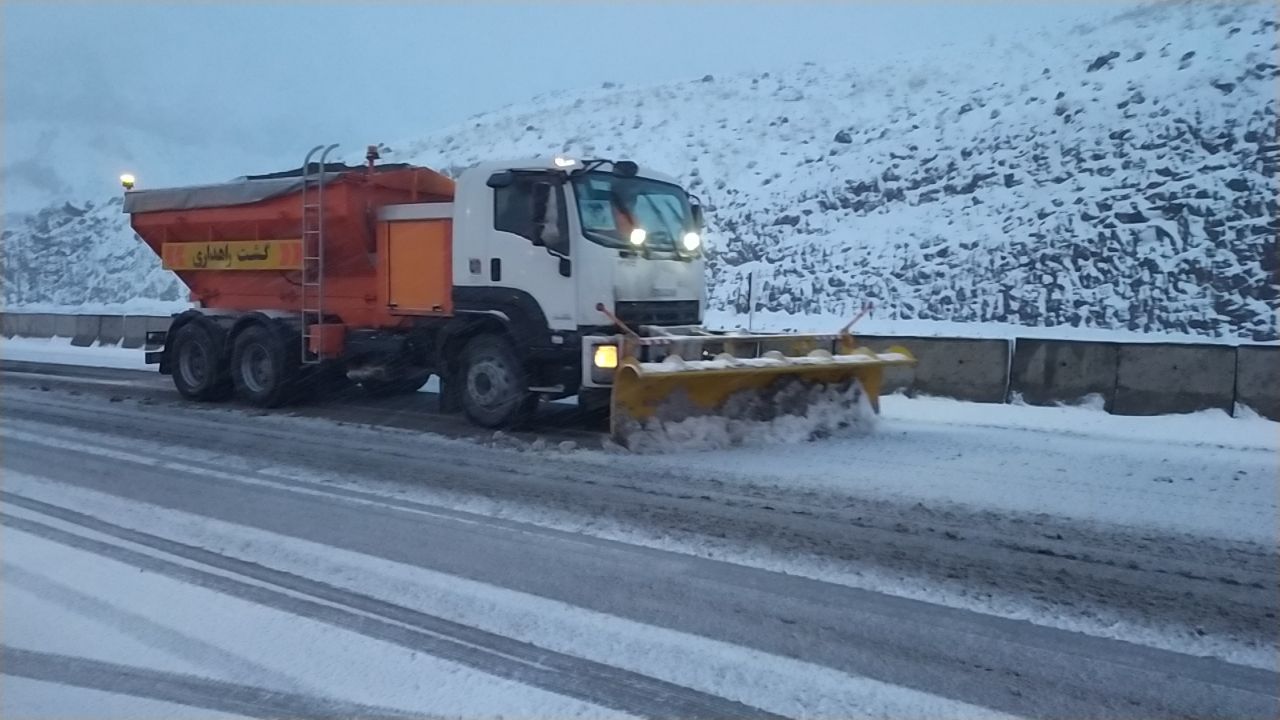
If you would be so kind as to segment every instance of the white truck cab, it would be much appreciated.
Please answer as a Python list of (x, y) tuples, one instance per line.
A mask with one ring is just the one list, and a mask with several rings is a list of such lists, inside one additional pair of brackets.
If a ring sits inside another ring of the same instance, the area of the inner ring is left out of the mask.
[(466, 169), (458, 179), (453, 206), (452, 253), (454, 306), (458, 313), (501, 314), (517, 344), (536, 364), (540, 358), (568, 360), (577, 376), (571, 382), (532, 381), (533, 389), (608, 388), (610, 375), (592, 367), (593, 347), (619, 332), (611, 319), (597, 308), (602, 305), (629, 327), (701, 325), (706, 302), (701, 207), (673, 178), (629, 162), (548, 158), (534, 161), (489, 162)]
[(574, 331), (612, 325), (596, 308), (601, 302), (627, 323), (659, 325), (699, 325), (705, 303), (700, 211), (674, 178), (629, 164), (556, 158), (535, 162), (491, 162), (463, 171), (456, 190), (453, 235), (453, 279), (455, 288), (507, 288), (528, 293), (544, 311), (551, 330)]

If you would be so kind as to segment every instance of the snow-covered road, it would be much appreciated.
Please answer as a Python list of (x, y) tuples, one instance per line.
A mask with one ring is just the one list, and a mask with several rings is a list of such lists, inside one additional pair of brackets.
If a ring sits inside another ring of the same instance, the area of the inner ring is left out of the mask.
[(281, 416), (186, 405), (160, 393), (157, 378), (121, 371), (67, 372), (7, 364), (3, 393), (4, 716), (415, 715), (512, 716), (1017, 716), (1044, 717), (1276, 716), (1276, 452), (1266, 424), (1205, 416), (1127, 424), (1100, 413), (972, 406), (891, 398), (875, 435), (838, 442), (661, 457), (620, 455), (588, 447), (587, 432), (549, 427), (544, 436), (577, 438), (575, 450), (525, 436), (448, 438), (407, 428), (437, 422), (415, 406), (363, 404), (335, 418), (319, 408)]

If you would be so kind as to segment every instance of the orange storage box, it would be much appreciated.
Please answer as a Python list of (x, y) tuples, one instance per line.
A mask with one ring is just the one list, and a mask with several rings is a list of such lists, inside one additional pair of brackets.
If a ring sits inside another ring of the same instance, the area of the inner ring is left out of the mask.
[[(205, 307), (242, 311), (267, 310), (294, 312), (301, 311), (302, 223), (302, 176), (298, 172), (254, 177), (230, 183), (200, 187), (129, 191), (123, 205), (137, 234), (190, 289), (193, 299)], [(377, 209), (387, 205), (453, 201), (454, 181), (430, 169), (404, 165), (345, 169), (327, 174), (324, 189), (324, 311), (347, 325), (366, 327), (397, 327), (405, 314), (451, 314), (449, 293), (434, 286), (428, 297), (406, 284), (410, 276), (386, 260), (388, 233), (377, 230)], [(450, 245), (447, 220), (432, 230), (416, 230), (425, 240), (404, 254), (439, 271), (418, 273), (431, 276), (433, 286), (450, 277)], [(411, 304), (422, 304), (399, 313), (391, 304), (391, 287)], [(308, 193), (314, 199), (314, 183)]]

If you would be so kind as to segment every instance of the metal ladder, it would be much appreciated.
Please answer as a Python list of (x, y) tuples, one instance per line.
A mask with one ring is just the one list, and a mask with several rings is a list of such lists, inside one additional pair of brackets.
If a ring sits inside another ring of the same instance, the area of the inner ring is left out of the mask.
[[(332, 144), (328, 146), (316, 146), (307, 154), (303, 164), (301, 193), (302, 213), (301, 322), (301, 363), (306, 364), (320, 363), (320, 355), (310, 353), (311, 340), (316, 334), (313, 328), (324, 321), (324, 187), (326, 180), (325, 170), (327, 157), (338, 145)], [(313, 174), (311, 169), (312, 159), (319, 152), (318, 170)]]

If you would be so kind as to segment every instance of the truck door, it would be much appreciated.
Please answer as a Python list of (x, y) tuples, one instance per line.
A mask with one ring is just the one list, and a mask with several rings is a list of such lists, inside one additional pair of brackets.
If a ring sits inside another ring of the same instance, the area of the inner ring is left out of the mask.
[[(576, 295), (570, 251), (571, 247), (564, 185), (547, 173), (515, 173), (512, 183), (494, 189), (494, 212), (493, 233), (488, 245), (489, 257), (483, 272), (490, 288), (505, 288), (526, 293), (539, 305), (552, 330), (576, 330)], [(538, 184), (543, 184), (546, 192), (546, 223), (541, 227), (534, 225), (534, 204)]]

